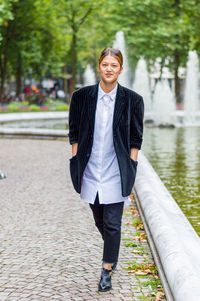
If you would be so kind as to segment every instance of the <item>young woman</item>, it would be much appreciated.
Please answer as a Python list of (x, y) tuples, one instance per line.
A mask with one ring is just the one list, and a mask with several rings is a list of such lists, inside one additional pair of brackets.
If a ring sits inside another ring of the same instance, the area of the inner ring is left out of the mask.
[(74, 92), (71, 100), (69, 118), (69, 140), (72, 147), (72, 157), (70, 160), (70, 171), (73, 184), (76, 191), (81, 194), (81, 198), (90, 205), (94, 218), (95, 224), (99, 231), (104, 241), (103, 256), (103, 264), (99, 286), (99, 291), (107, 291), (111, 289), (111, 273), (116, 267), (118, 259), (121, 236), (121, 222), (124, 204), (130, 204), (130, 195), (135, 179), (137, 167), (137, 155), (142, 143), (144, 106), (142, 97), (133, 91), (121, 86), (118, 82), (118, 76), (123, 70), (123, 57), (119, 50), (111, 48), (107, 48), (102, 51), (99, 60), (98, 68), (100, 75), (101, 81), (95, 85), (82, 88)]

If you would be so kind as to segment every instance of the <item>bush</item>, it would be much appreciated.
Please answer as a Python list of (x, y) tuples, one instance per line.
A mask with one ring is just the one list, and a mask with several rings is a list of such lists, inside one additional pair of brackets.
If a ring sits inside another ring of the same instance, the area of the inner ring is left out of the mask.
[(66, 104), (62, 104), (58, 103), (60, 104), (56, 104), (56, 110), (61, 111), (66, 111), (68, 107)]
[(36, 105), (30, 105), (30, 111), (37, 112), (41, 111), (40, 110), (40, 107)]
[(20, 110), (19, 106), (15, 103), (10, 103), (8, 106), (8, 111), (16, 112), (20, 111)]
[(25, 105), (25, 107), (29, 105), (29, 102), (28, 101), (24, 101), (20, 103), (22, 104), (21, 105), (24, 107)]

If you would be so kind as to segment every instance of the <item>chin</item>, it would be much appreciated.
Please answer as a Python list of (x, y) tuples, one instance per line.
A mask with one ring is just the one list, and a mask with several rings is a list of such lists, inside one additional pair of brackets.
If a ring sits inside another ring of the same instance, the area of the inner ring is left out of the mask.
[(104, 78), (102, 79), (105, 83), (110, 84), (112, 84), (116, 82), (117, 80), (118, 79), (108, 78)]

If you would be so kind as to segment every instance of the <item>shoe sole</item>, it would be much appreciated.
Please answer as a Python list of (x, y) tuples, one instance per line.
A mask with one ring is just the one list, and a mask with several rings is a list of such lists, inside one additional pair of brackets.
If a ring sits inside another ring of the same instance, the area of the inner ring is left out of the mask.
[(103, 290), (99, 288), (98, 291), (102, 292), (106, 292), (112, 289), (112, 287), (108, 288)]

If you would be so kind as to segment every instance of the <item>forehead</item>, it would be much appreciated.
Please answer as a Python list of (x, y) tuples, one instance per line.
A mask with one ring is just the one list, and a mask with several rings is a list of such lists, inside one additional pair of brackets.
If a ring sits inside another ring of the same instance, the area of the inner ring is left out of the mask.
[(101, 63), (112, 63), (119, 64), (119, 63), (116, 57), (115, 57), (111, 55), (108, 55), (104, 57)]

